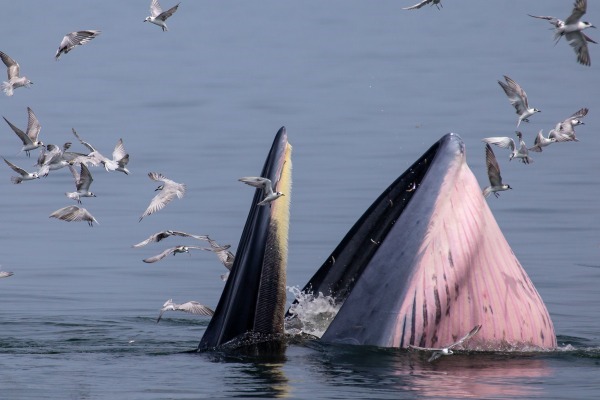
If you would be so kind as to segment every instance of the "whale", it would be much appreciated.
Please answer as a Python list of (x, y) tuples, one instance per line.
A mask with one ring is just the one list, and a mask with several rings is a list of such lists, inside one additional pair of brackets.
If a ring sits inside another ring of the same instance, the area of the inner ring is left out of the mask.
[[(339, 309), (320, 338), (321, 342), (407, 349), (411, 347), (436, 348), (452, 343), (476, 326), (481, 326), (477, 334), (461, 346), (465, 349), (488, 351), (554, 349), (557, 345), (553, 324), (544, 302), (505, 238), (483, 196), (476, 178), (467, 164), (465, 145), (459, 135), (451, 133), (444, 135), (382, 192), (351, 228), (302, 289), (306, 293), (318, 293), (331, 297)], [(277, 189), (287, 194), (268, 208), (257, 206), (262, 194), (259, 189), (253, 200), (231, 273), (218, 305), (199, 345), (200, 350), (218, 347), (243, 335), (255, 334), (267, 338), (284, 333), (285, 323), (300, 318), (290, 308), (285, 312), (285, 277), (290, 196), (284, 190), (291, 191), (291, 149), (283, 127), (277, 134), (263, 168), (264, 176), (281, 182)]]

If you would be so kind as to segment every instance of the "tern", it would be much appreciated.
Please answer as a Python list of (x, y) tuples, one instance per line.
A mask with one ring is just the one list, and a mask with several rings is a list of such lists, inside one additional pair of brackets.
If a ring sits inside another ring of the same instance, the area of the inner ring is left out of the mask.
[(57, 146), (53, 144), (47, 144), (38, 158), (37, 164), (35, 164), (39, 166), (38, 175), (46, 177), (49, 173), (49, 171), (59, 169), (69, 165), (69, 161), (63, 157), (63, 150)]
[(11, 276), (15, 274), (13, 272), (5, 271), (0, 271), (0, 278), (6, 278)]
[(547, 20), (555, 27), (555, 39), (557, 43), (564, 35), (576, 54), (578, 62), (583, 65), (590, 66), (591, 64), (587, 42), (596, 43), (596, 42), (583, 33), (583, 30), (591, 27), (596, 28), (593, 24), (585, 21), (580, 21), (581, 17), (587, 12), (587, 0), (576, 0), (574, 4), (573, 9), (570, 16), (564, 21), (554, 17), (548, 16), (536, 16), (527, 14), (532, 17)]
[(284, 195), (283, 193), (279, 192), (274, 192), (272, 183), (270, 179), (262, 177), (243, 177), (238, 180), (248, 185), (259, 188), (263, 189), (264, 196), (262, 201), (256, 204), (262, 206), (267, 204), (271, 202)]
[(424, 0), (414, 5), (409, 7), (403, 8), (402, 9), (406, 10), (410, 10), (419, 9), (428, 4), (432, 5), (431, 6), (435, 5), (438, 9), (438, 10), (444, 6), (441, 4), (441, 0)]
[(533, 161), (528, 155), (528, 149), (525, 143), (522, 138), (522, 133), (517, 130), (516, 134), (519, 139), (519, 147), (517, 148), (513, 139), (508, 137), (490, 137), (482, 139), (483, 142), (496, 145), (502, 148), (506, 148), (511, 150), (511, 153), (509, 157), (509, 162), (514, 158), (520, 159), (523, 163), (528, 164)]
[(179, 245), (174, 247), (166, 249), (161, 253), (157, 255), (144, 259), (143, 262), (148, 263), (153, 263), (161, 260), (167, 256), (172, 254), (173, 255), (180, 253), (189, 253), (189, 249), (208, 250), (212, 249), (196, 246), (191, 246)]
[(199, 240), (204, 240), (209, 241), (209, 237), (206, 235), (197, 235), (189, 234), (184, 232), (171, 230), (166, 230), (154, 234), (149, 237), (143, 241), (132, 246), (133, 248), (137, 248), (142, 247), (152, 242), (159, 242), (164, 239), (171, 236), (190, 237)]
[(433, 352), (427, 362), (432, 362), (445, 355), (449, 355), (453, 354), (452, 349), (457, 346), (461, 345), (472, 337), (480, 331), (482, 325), (476, 325), (470, 332), (457, 341), (444, 348), (427, 348), (409, 345), (409, 348), (425, 351), (431, 351)]
[(162, 174), (154, 172), (147, 173), (151, 180), (163, 182), (154, 190), (160, 192), (153, 197), (148, 207), (141, 216), (139, 220), (140, 221), (145, 217), (162, 209), (176, 197), (180, 199), (184, 196), (186, 189), (186, 185), (184, 184), (178, 183), (167, 178)]
[(68, 206), (55, 211), (50, 215), (50, 218), (56, 218), (65, 221), (70, 222), (87, 221), (89, 226), (93, 226), (93, 222), (99, 223), (87, 209), (76, 206)]
[(534, 142), (534, 146), (528, 149), (529, 151), (538, 152), (542, 152), (542, 147), (545, 147), (557, 141), (556, 138), (550, 136), (547, 138), (543, 136), (543, 130), (540, 130), (537, 135)]
[(123, 172), (128, 175), (130, 173), (126, 166), (129, 161), (129, 155), (125, 150), (122, 139), (119, 139), (112, 153), (112, 160), (104, 156), (93, 147), (90, 143), (83, 141), (74, 128), (72, 128), (72, 132), (80, 142), (83, 145), (90, 151), (87, 155), (78, 157), (73, 160), (76, 163), (83, 163), (95, 166), (103, 165), (107, 171), (118, 171)]
[(180, 3), (163, 12), (158, 0), (152, 0), (150, 7), (150, 16), (146, 17), (143, 22), (150, 22), (161, 27), (163, 31), (168, 31), (165, 21), (170, 17), (176, 12), (178, 8)]
[(19, 76), (20, 72), (20, 68), (18, 63), (5, 53), (0, 50), (0, 57), (7, 68), (8, 80), (2, 83), (1, 86), (2, 89), (7, 96), (12, 96), (14, 89), (21, 87), (28, 87), (34, 83), (24, 76), (22, 77)]
[(486, 143), (485, 151), (486, 157), (486, 164), (488, 177), (490, 182), (490, 186), (484, 188), (483, 195), (486, 199), (492, 192), (497, 197), (499, 197), (499, 191), (503, 191), (512, 189), (509, 184), (503, 184), (498, 163), (493, 151), (490, 145)]
[(174, 303), (172, 299), (170, 299), (165, 302), (160, 310), (159, 315), (157, 319), (157, 323), (161, 320), (162, 316), (165, 311), (181, 311), (193, 314), (195, 315), (210, 316), (214, 315), (214, 311), (210, 308), (195, 301), (189, 301), (185, 303), (181, 304)]
[(529, 108), (527, 96), (526, 92), (514, 80), (507, 76), (504, 76), (506, 83), (499, 81), (498, 82), (508, 97), (510, 102), (516, 110), (516, 112), (519, 116), (517, 126), (518, 127), (522, 121), (529, 122), (528, 118), (541, 110), (534, 108)]
[(30, 173), (12, 163), (4, 158), (3, 158), (6, 164), (21, 176), (15, 176), (11, 177), (11, 182), (14, 184), (19, 184), (25, 181), (30, 180), (39, 179), (39, 175), (38, 172), (34, 172)]
[(79, 45), (83, 45), (87, 43), (99, 35), (102, 32), (98, 30), (83, 30), (69, 33), (65, 35), (60, 44), (55, 56), (55, 60), (58, 61), (61, 54), (66, 54), (74, 48)]
[(81, 197), (96, 197), (96, 195), (88, 190), (93, 180), (90, 171), (83, 162), (80, 166), (80, 173), (71, 165), (68, 166), (74, 178), (76, 187), (76, 192), (69, 192), (64, 194), (69, 198), (75, 200), (81, 205)]
[(572, 141), (579, 141), (576, 137), (574, 127), (580, 125), (584, 125), (581, 119), (586, 116), (589, 110), (586, 108), (582, 108), (576, 112), (566, 119), (560, 122), (556, 125), (554, 129), (549, 132), (549, 137), (554, 138), (557, 142)]
[(44, 146), (43, 142), (39, 140), (39, 134), (41, 130), (41, 126), (37, 118), (34, 113), (30, 107), (28, 107), (28, 124), (27, 129), (25, 133), (14, 125), (4, 117), (3, 118), (15, 133), (21, 140), (23, 144), (21, 151), (25, 151), (28, 157), (30, 155), (30, 151), (40, 147)]
[(225, 281), (228, 279), (229, 273), (233, 265), (235, 259), (235, 255), (228, 249), (232, 246), (228, 244), (222, 246), (212, 239), (208, 238), (208, 241), (211, 247), (210, 249), (207, 248), (203, 250), (211, 251), (215, 253), (218, 259), (228, 271), (227, 273), (221, 275), (221, 280)]

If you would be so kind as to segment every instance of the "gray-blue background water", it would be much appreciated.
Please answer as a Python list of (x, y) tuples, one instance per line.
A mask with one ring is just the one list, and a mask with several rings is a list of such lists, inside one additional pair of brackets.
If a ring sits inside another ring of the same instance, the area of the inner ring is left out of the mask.
[[(41, 139), (49, 143), (74, 142), (74, 150), (83, 150), (70, 132), (72, 127), (107, 156), (121, 137), (130, 156), (130, 176), (93, 169), (95, 198), (83, 202), (101, 223), (94, 227), (47, 218), (52, 211), (73, 203), (63, 195), (75, 187), (68, 169), (54, 171), (42, 180), (12, 186), (8, 166), (1, 169), (0, 265), (16, 275), (0, 282), (0, 393), (2, 398), (116, 398), (139, 399), (242, 397), (338, 398), (490, 397), (593, 398), (599, 393), (600, 329), (600, 215), (598, 203), (599, 83), (600, 48), (590, 44), (592, 67), (577, 65), (573, 51), (563, 39), (554, 47), (549, 23), (527, 17), (527, 13), (565, 18), (572, 9), (571, 1), (444, 1), (444, 9), (401, 10), (412, 1), (184, 1), (170, 20), (168, 33), (144, 21), (150, 1), (17, 1), (3, 2), (0, 49), (16, 59), (34, 87), (17, 89), (13, 97), (0, 96), (0, 114), (24, 129), (29, 105), (42, 123)], [(480, 355), (448, 357), (432, 365), (424, 358), (393, 350), (328, 346), (317, 343), (290, 345), (282, 359), (257, 359), (185, 352), (195, 348), (209, 320), (172, 312), (156, 325), (157, 310), (169, 297), (179, 302), (194, 300), (216, 307), (224, 283), (218, 279), (224, 269), (209, 252), (171, 257), (153, 265), (141, 261), (178, 241), (136, 249), (129, 247), (153, 233), (168, 228), (209, 235), (236, 248), (254, 191), (236, 178), (259, 173), (276, 131), (285, 124), (293, 150), (293, 187), (289, 244), (288, 285), (302, 286), (379, 193), (446, 132), (457, 132), (466, 143), (469, 164), (482, 186), (487, 185), (482, 137), (515, 135), (516, 114), (496, 81), (507, 74), (523, 85), (533, 106), (543, 110), (521, 128), (529, 145), (540, 128), (546, 132), (581, 107), (591, 109), (577, 133), (582, 142), (551, 145), (528, 166), (508, 159), (508, 152), (496, 149), (504, 178), (514, 189), (488, 201), (506, 237), (541, 294), (553, 318), (561, 351), (532, 355)], [(186, 196), (138, 223), (157, 186), (146, 175), (155, 170), (189, 187)], [(54, 62), (54, 53), (64, 33), (80, 29), (102, 29), (100, 37)], [(20, 142), (4, 122), (0, 122), (0, 155), (31, 170), (36, 158), (18, 154)], [(586, 19), (600, 24), (598, 4), (591, 2)], [(587, 33), (598, 41), (600, 33), (592, 29)], [(162, 0), (164, 10), (176, 3)]]

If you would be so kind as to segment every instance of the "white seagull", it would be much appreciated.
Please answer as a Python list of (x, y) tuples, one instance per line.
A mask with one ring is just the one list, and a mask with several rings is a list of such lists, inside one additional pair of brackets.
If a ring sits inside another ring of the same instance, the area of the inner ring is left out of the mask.
[(214, 315), (214, 311), (208, 307), (199, 303), (195, 301), (191, 301), (181, 304), (174, 303), (172, 299), (166, 301), (160, 311), (159, 315), (157, 319), (157, 323), (161, 320), (162, 316), (165, 311), (181, 311), (193, 314), (195, 315), (210, 316)]
[(431, 351), (433, 352), (431, 356), (428, 360), (428, 362), (432, 362), (445, 355), (449, 355), (453, 354), (452, 349), (457, 346), (461, 345), (472, 337), (480, 331), (482, 325), (476, 325), (470, 332), (457, 341), (443, 348), (427, 348), (409, 345), (409, 348), (425, 351)]
[(2, 83), (1, 86), (2, 89), (7, 96), (12, 96), (14, 89), (25, 86), (28, 87), (34, 83), (24, 76), (22, 77), (19, 76), (20, 72), (20, 68), (18, 63), (5, 53), (0, 50), (0, 57), (7, 68), (8, 80)]
[(39, 140), (39, 134), (41, 130), (41, 126), (37, 118), (34, 113), (30, 107), (28, 107), (28, 124), (27, 129), (25, 133), (9, 121), (4, 117), (3, 118), (15, 133), (21, 140), (23, 144), (21, 151), (25, 151), (28, 157), (30, 155), (30, 151), (43, 146), (43, 142)]
[(167, 24), (164, 22), (176, 12), (180, 3), (163, 12), (158, 0), (152, 0), (150, 7), (150, 16), (146, 17), (143, 22), (150, 22), (161, 27), (163, 31), (168, 31)]
[(144, 258), (143, 262), (148, 263), (153, 263), (161, 260), (167, 256), (172, 254), (173, 255), (180, 253), (189, 253), (189, 249), (208, 250), (212, 249), (196, 246), (191, 246), (179, 245), (174, 247), (165, 250), (159, 254), (145, 259)]
[(184, 232), (171, 230), (166, 230), (154, 234), (149, 237), (143, 241), (132, 246), (133, 248), (137, 248), (142, 247), (152, 242), (159, 242), (164, 239), (171, 236), (190, 237), (199, 240), (204, 240), (208, 241), (209, 237), (206, 235), (197, 235), (189, 234)]
[(500, 173), (500, 169), (496, 158), (492, 149), (490, 145), (486, 143), (486, 149), (485, 147), (486, 157), (486, 164), (488, 177), (490, 182), (490, 186), (485, 187), (483, 191), (483, 195), (486, 199), (492, 192), (496, 197), (500, 197), (498, 191), (503, 191), (507, 190), (512, 189), (509, 185), (502, 182), (502, 178)]
[(511, 150), (511, 154), (509, 156), (509, 162), (514, 158), (520, 159), (523, 163), (528, 164), (534, 161), (528, 156), (528, 149), (525, 143), (522, 138), (522, 133), (517, 130), (516, 134), (519, 139), (519, 147), (517, 148), (513, 139), (508, 137), (490, 137), (482, 139), (483, 142), (496, 145), (502, 148), (506, 148)]
[(414, 5), (409, 7), (403, 8), (402, 9), (406, 10), (410, 10), (419, 9), (424, 6), (428, 4), (432, 5), (431, 6), (435, 5), (438, 9), (443, 8), (443, 5), (441, 4), (441, 0), (424, 0)]
[(39, 179), (39, 175), (38, 172), (34, 172), (30, 173), (12, 163), (4, 158), (3, 158), (7, 165), (21, 176), (15, 176), (11, 177), (11, 182), (14, 184), (19, 184), (25, 181), (30, 180)]
[(578, 62), (583, 65), (590, 66), (591, 64), (587, 42), (596, 43), (596, 42), (583, 33), (583, 30), (591, 27), (596, 28), (593, 24), (585, 21), (580, 21), (581, 17), (586, 13), (587, 7), (587, 0), (576, 0), (573, 7), (571, 15), (564, 21), (554, 17), (548, 16), (536, 16), (527, 14), (532, 17), (547, 20), (555, 27), (555, 38), (557, 43), (564, 35), (576, 54)]
[(499, 81), (498, 82), (508, 97), (510, 102), (516, 110), (516, 112), (519, 116), (517, 126), (518, 127), (522, 121), (529, 122), (528, 118), (541, 110), (534, 108), (529, 108), (527, 96), (526, 92), (514, 80), (507, 76), (504, 76), (506, 83)]
[(89, 226), (93, 226), (93, 222), (99, 223), (87, 209), (76, 206), (68, 206), (55, 211), (50, 215), (50, 218), (56, 218), (64, 221), (71, 222), (87, 221)]
[(248, 185), (259, 188), (263, 189), (264, 196), (262, 201), (256, 204), (262, 206), (267, 204), (285, 195), (280, 192), (274, 192), (272, 183), (270, 179), (262, 177), (243, 177), (238, 180)]
[(537, 135), (534, 142), (534, 146), (528, 149), (529, 151), (538, 152), (542, 152), (542, 147), (545, 147), (557, 141), (556, 138), (550, 136), (547, 138), (543, 136), (543, 130), (540, 130)]
[(80, 197), (96, 197), (96, 195), (88, 190), (93, 180), (90, 171), (83, 162), (80, 166), (80, 173), (71, 165), (68, 166), (74, 178), (76, 187), (76, 192), (69, 192), (64, 194), (69, 198), (75, 200), (81, 205)]
[(154, 213), (162, 209), (176, 197), (180, 199), (184, 196), (186, 189), (186, 185), (174, 181), (167, 178), (162, 174), (154, 172), (149, 172), (148, 175), (151, 180), (163, 182), (154, 190), (160, 192), (154, 196), (149, 205), (142, 215), (139, 220), (140, 221), (145, 217)]
[(83, 30), (69, 33), (65, 35), (60, 44), (55, 56), (55, 59), (57, 62), (62, 53), (66, 54), (78, 45), (82, 45), (87, 43), (99, 35), (102, 32), (98, 30)]

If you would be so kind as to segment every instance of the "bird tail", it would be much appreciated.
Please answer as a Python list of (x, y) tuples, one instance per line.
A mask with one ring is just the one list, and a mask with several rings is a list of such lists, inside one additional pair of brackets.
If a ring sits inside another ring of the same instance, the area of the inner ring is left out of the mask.
[(489, 196), (492, 192), (492, 188), (493, 187), (489, 186), (485, 188), (484, 187), (483, 193), (482, 193), (484, 197), (485, 198), (489, 197)]
[(20, 184), (23, 180), (23, 178), (22, 177), (14, 176), (12, 177), (11, 178), (11, 182), (14, 184)]
[(10, 83), (5, 81), (1, 84), (1, 88), (4, 93), (8, 96), (12, 96), (13, 94), (13, 87)]

